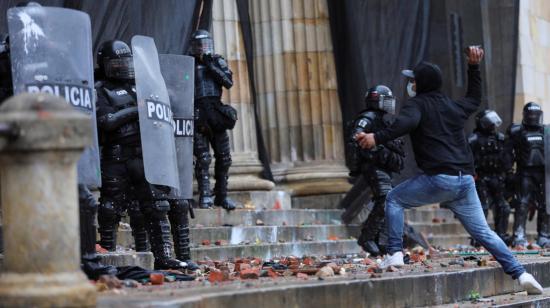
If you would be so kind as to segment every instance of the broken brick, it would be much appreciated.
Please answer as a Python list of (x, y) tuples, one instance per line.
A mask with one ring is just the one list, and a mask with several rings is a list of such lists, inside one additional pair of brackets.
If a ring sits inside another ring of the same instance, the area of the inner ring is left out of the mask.
[(339, 237), (335, 236), (336, 235), (332, 235), (328, 237), (328, 240), (334, 241), (339, 240)]
[(303, 263), (304, 265), (309, 266), (313, 266), (314, 264), (314, 263), (313, 259), (309, 258), (304, 258)]
[(205, 239), (207, 240), (202, 240), (201, 245), (206, 246), (212, 245), (211, 244), (210, 240)]
[(309, 279), (309, 276), (307, 274), (303, 273), (297, 273), (297, 278), (307, 280)]
[(239, 275), (241, 279), (258, 279), (260, 274), (259, 271), (259, 269), (255, 268), (254, 269), (250, 268), (251, 269), (241, 270), (240, 275)]
[(268, 278), (269, 277), (274, 278), (278, 278), (279, 276), (279, 274), (272, 269), (270, 267), (267, 271)]
[(209, 274), (208, 277), (208, 281), (212, 283), (225, 281), (227, 277), (228, 279), (227, 275), (223, 274), (225, 273), (219, 270), (213, 269), (212, 269)]
[(334, 271), (331, 267), (327, 266), (325, 266), (320, 269), (319, 270), (316, 274), (317, 277), (321, 278), (325, 278), (334, 276)]
[(150, 280), (152, 285), (162, 285), (164, 282), (164, 274), (160, 273), (151, 273), (149, 276)]
[(223, 240), (216, 240), (215, 243), (216, 246), (223, 246), (227, 245), (227, 241)]
[(97, 253), (99, 253), (103, 254), (108, 253), (108, 250), (104, 248), (99, 244), (96, 244), (95, 249)]

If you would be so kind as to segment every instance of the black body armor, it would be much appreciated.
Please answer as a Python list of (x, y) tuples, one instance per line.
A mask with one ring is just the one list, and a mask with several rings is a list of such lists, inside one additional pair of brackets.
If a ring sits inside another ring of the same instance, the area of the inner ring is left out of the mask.
[(226, 61), (220, 55), (215, 55), (214, 57), (204, 56), (203, 58), (203, 62), (199, 62), (195, 67), (195, 99), (198, 100), (205, 97), (221, 97), (222, 93), (222, 86), (228, 89), (232, 87), (232, 73), (229, 68)]

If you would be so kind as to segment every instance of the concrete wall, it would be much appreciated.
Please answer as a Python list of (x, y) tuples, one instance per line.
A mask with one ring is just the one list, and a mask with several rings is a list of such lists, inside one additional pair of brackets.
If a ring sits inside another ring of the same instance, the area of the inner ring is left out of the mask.
[[(527, 102), (532, 101), (542, 104), (543, 109), (550, 113), (550, 1), (542, 0), (520, 0), (519, 23), (519, 42), (515, 102), (514, 121), (521, 121), (522, 106)], [(544, 123), (550, 123), (550, 117), (547, 113)]]

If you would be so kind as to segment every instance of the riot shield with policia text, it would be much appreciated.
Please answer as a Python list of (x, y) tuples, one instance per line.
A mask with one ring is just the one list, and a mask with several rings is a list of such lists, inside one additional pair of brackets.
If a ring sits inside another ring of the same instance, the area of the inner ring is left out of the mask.
[(36, 4), (23, 7), (16, 7), (8, 9), (7, 14), (9, 33), (11, 62), (14, 94), (25, 92), (41, 92), (61, 96), (72, 106), (89, 116), (94, 133), (94, 141), (92, 145), (85, 149), (78, 163), (78, 183), (93, 187), (99, 187), (101, 183), (99, 155), (99, 149), (97, 139), (96, 118), (94, 92), (92, 41), (90, 19), (88, 14), (76, 10), (54, 7), (44, 7)]
[(173, 117), (168, 92), (160, 68), (158, 53), (153, 38), (139, 35), (133, 37), (131, 43), (133, 56), (140, 128), (145, 177), (149, 183), (171, 187), (179, 191), (180, 186), (173, 128)]

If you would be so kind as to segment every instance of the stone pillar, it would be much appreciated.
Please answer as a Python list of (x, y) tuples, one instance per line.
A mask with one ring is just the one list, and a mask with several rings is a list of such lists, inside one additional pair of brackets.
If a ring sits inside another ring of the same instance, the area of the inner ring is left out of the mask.
[(80, 269), (80, 250), (76, 163), (85, 146), (92, 141), (90, 122), (86, 117), (67, 104), (63, 99), (49, 95), (23, 94), (5, 101), (0, 109), (0, 123), (6, 123), (17, 128), (15, 139), (5, 145), (0, 153), (1, 179), (1, 201), (3, 213), (4, 268), (0, 278), (0, 306), (37, 307), (95, 306), (96, 300), (95, 289)]
[(550, 2), (543, 0), (519, 1), (519, 20), (518, 55), (516, 79), (516, 90), (514, 114), (514, 122), (521, 122), (523, 105), (528, 102), (532, 101), (540, 104), (545, 112), (544, 119), (544, 123), (550, 123), (549, 111), (550, 109), (550, 57), (548, 56), (550, 49)]
[(262, 129), (271, 158), (272, 168), (276, 181), (295, 195), (307, 195), (345, 192), (350, 188), (346, 180), (348, 172), (345, 166), (342, 117), (337, 92), (337, 84), (327, 6), (326, 0), (284, 0), (280, 1), (260, 0), (250, 0), (255, 59), (255, 72), (261, 116)]
[(234, 129), (230, 132), (233, 164), (230, 170), (229, 189), (233, 191), (238, 190), (272, 190), (275, 184), (270, 181), (259, 178), (262, 167), (258, 157), (256, 134), (253, 106), (251, 100), (248, 71), (242, 34), (235, 0), (218, 0), (213, 2), (213, 27), (212, 32), (215, 44), (215, 51), (225, 57), (233, 74), (233, 87), (229, 90), (224, 90), (222, 101), (230, 104), (237, 109), (239, 119)]

